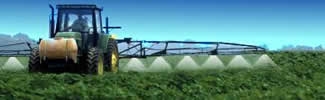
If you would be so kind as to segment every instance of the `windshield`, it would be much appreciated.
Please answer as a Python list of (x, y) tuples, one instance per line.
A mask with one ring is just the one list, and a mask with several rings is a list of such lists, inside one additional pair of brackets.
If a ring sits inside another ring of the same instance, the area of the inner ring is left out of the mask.
[(92, 10), (73, 9), (72, 9), (64, 9), (63, 11), (62, 9), (59, 15), (58, 30), (60, 32), (89, 32), (92, 27)]

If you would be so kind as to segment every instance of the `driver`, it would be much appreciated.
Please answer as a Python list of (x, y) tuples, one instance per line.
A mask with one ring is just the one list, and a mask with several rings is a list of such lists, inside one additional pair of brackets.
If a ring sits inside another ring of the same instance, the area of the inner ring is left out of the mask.
[(87, 32), (89, 28), (88, 23), (87, 18), (83, 18), (82, 15), (78, 15), (78, 19), (76, 19), (73, 23), (70, 28), (71, 28), (73, 32)]

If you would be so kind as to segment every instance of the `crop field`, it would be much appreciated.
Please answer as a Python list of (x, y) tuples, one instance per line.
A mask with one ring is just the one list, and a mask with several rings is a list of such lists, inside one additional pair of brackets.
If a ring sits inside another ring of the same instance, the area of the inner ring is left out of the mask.
[[(0, 99), (18, 99), (31, 100), (54, 99), (93, 99), (97, 100), (118, 99), (176, 99), (221, 99), (232, 100), (241, 99), (252, 100), (269, 99), (273, 100), (282, 99), (302, 100), (319, 99), (325, 99), (325, 52), (271, 52), (267, 54), (279, 67), (248, 68), (230, 69), (217, 70), (219, 69), (178, 71), (166, 72), (126, 72), (122, 71), (118, 73), (106, 73), (102, 76), (62, 73), (64, 74), (49, 74), (35, 73), (31, 74), (24, 71), (17, 72), (0, 71)], [(163, 58), (168, 62), (172, 62), (171, 65), (176, 65), (172, 61), (178, 57), (167, 58)], [(244, 57), (248, 62), (252, 62), (256, 58), (253, 54), (249, 60), (250, 57)], [(16, 58), (23, 63), (21, 65), (26, 65), (27, 58)], [(200, 58), (191, 57), (201, 66)], [(0, 58), (0, 62), (7, 60), (9, 58)], [(122, 61), (121, 66), (127, 65), (126, 63)], [(148, 59), (147, 62), (153, 62)], [(223, 60), (228, 59), (223, 57)], [(221, 62), (230, 62), (228, 61)]]
[[(277, 67), (277, 65), (273, 62), (271, 58), (265, 54), (243, 54), (241, 55), (217, 55), (219, 56), (213, 55), (189, 55), (185, 56), (180, 55), (168, 56), (156, 56), (144, 58), (128, 58), (120, 59), (119, 63), (120, 71), (125, 72), (133, 71), (140, 72), (169, 72), (181, 70), (191, 70), (212, 69), (216, 69), (220, 70), (230, 68), (248, 68), (271, 67)], [(16, 71), (27, 70), (28, 61), (28, 57), (0, 57), (0, 70), (6, 71), (8, 70), (12, 71)], [(77, 67), (79, 66), (74, 66)]]

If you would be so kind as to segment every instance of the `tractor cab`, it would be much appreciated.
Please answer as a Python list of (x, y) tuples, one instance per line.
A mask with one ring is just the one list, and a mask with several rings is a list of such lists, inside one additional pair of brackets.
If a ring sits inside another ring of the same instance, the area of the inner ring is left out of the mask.
[(49, 5), (52, 10), (52, 12), (50, 22), (50, 38), (62, 38), (60, 37), (69, 38), (75, 38), (78, 43), (78, 48), (82, 49), (84, 51), (89, 48), (94, 47), (101, 44), (98, 44), (98, 40), (100, 39), (101, 34), (104, 34), (104, 31), (101, 29), (106, 27), (102, 27), (101, 13), (102, 9), (99, 8), (95, 5), (83, 5), (71, 4), (67, 4), (65, 5), (57, 5), (57, 15), (56, 13), (57, 18), (55, 22), (54, 18), (55, 14), (54, 15), (54, 10), (53, 6)]
[[(57, 15), (56, 13), (57, 18), (58, 19), (54, 20), (54, 7), (50, 5), (51, 10), (52, 10), (51, 14), (50, 23), (50, 38), (65, 37), (69, 37), (77, 39), (80, 38), (80, 42), (82, 43), (78, 43), (80, 48), (83, 49), (87, 49), (93, 47), (95, 47), (100, 44), (97, 43), (101, 36), (106, 33), (106, 35), (110, 34), (109, 33), (109, 29), (119, 29), (122, 27), (112, 27), (108, 26), (108, 17), (106, 17), (106, 26), (104, 27), (102, 25), (102, 18), (101, 13), (102, 9), (97, 7), (96, 5), (89, 5), (69, 4), (66, 4), (62, 5), (57, 5)], [(102, 30), (105, 29), (106, 32)]]
[(57, 16), (56, 33), (59, 32), (76, 32), (93, 34), (104, 33), (102, 32), (101, 13), (101, 9), (97, 8), (96, 5), (57, 5), (58, 12)]

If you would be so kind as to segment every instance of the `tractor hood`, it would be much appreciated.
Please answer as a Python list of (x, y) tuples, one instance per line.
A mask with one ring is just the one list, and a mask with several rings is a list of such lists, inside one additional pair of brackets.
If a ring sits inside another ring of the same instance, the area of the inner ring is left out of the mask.
[(65, 38), (66, 39), (71, 38), (75, 39), (75, 40), (77, 43), (78, 47), (81, 47), (82, 38), (81, 37), (81, 33), (77, 32), (58, 32), (57, 34), (56, 32), (55, 38)]
[(66, 38), (74, 38), (76, 41), (81, 40), (81, 33), (77, 32), (58, 32), (55, 36), (55, 38), (61, 38), (59, 37)]

